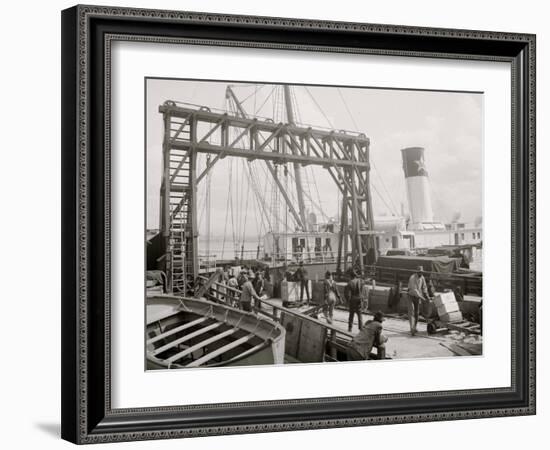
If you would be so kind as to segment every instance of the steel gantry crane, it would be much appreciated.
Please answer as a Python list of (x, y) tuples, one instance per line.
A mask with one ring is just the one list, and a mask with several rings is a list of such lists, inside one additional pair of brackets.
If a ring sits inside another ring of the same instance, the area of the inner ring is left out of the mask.
[[(303, 201), (295, 206), (277, 176), (276, 165), (290, 163), (294, 165), (295, 173), (299, 173), (301, 166), (316, 165), (325, 168), (342, 194), (342, 205), (337, 269), (346, 269), (349, 253), (352, 263), (362, 270), (368, 253), (376, 255), (370, 186), (369, 139), (362, 133), (318, 129), (297, 125), (290, 115), (288, 123), (275, 123), (268, 119), (264, 120), (248, 117), (242, 108), (234, 115), (212, 111), (205, 107), (194, 107), (173, 101), (167, 101), (158, 108), (163, 115), (164, 128), (163, 149), (163, 171), (161, 187), (161, 226), (169, 291), (187, 293), (192, 292), (199, 268), (198, 256), (197, 189), (199, 183), (219, 160), (228, 157), (235, 157), (265, 161), (298, 227), (305, 231), (307, 228)], [(197, 165), (197, 157), (199, 153), (211, 154), (211, 158), (199, 174)], [(351, 243), (351, 253), (347, 248)], [(235, 96), (236, 104), (240, 105)]]

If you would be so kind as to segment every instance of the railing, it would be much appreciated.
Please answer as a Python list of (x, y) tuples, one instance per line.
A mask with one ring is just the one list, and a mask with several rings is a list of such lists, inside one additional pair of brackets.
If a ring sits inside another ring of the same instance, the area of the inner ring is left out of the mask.
[(276, 252), (270, 255), (270, 259), (274, 262), (279, 261), (283, 261), (311, 263), (331, 263), (336, 262), (336, 254), (331, 250), (308, 250), (301, 252)]
[(201, 267), (215, 267), (220, 260), (230, 260), (239, 263), (243, 261), (256, 261), (270, 262), (275, 265), (278, 262), (297, 263), (301, 262), (308, 263), (333, 263), (337, 260), (335, 251), (329, 250), (313, 250), (301, 252), (276, 252), (268, 254), (257, 250), (244, 250), (230, 253), (231, 257), (223, 257), (217, 254), (203, 254), (199, 255)]
[[(343, 351), (342, 344), (338, 344), (338, 338), (342, 341), (349, 343), (354, 335), (348, 332), (303, 313), (298, 312), (272, 302), (267, 299), (255, 300), (253, 303), (253, 309), (255, 313), (265, 316), (276, 322), (281, 323), (285, 314), (322, 327), (327, 330), (327, 335), (328, 351), (325, 355), (326, 360), (337, 361), (337, 353), (339, 349)], [(211, 283), (205, 293), (208, 300), (224, 304), (231, 307), (240, 308), (240, 298), (242, 291), (231, 287), (203, 276), (199, 276), (199, 280), (203, 283)], [(319, 305), (311, 309), (313, 313), (318, 312), (321, 308)]]

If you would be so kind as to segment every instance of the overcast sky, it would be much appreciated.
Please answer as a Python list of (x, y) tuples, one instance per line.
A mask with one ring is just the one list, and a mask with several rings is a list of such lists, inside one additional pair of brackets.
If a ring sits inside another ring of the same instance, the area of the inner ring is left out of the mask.
[[(402, 203), (407, 212), (406, 192), (400, 150), (405, 147), (418, 146), (425, 148), (425, 159), (432, 189), (432, 203), (437, 220), (448, 221), (458, 211), (463, 221), (472, 222), (482, 213), (483, 94), (341, 87), (294, 86), (292, 90), (295, 102), (296, 121), (315, 126), (364, 132), (370, 138), (371, 175), (374, 215), (399, 215)], [(217, 236), (232, 233), (231, 228), (237, 228), (253, 235), (266, 229), (259, 219), (259, 197), (263, 198), (265, 207), (270, 207), (272, 186), (263, 161), (252, 162), (258, 185), (255, 196), (246, 162), (235, 158), (225, 158), (214, 167), (210, 183), (210, 212), (211, 234)], [(157, 108), (167, 99), (224, 109), (227, 82), (204, 82), (177, 80), (151, 80), (147, 80), (147, 228), (159, 228), (159, 201), (162, 161), (162, 117)], [(275, 118), (276, 122), (284, 120), (285, 111), (282, 107), (282, 89), (273, 85), (255, 85), (230, 82), (249, 115)], [(337, 216), (339, 200), (335, 184), (322, 168), (309, 166), (303, 173), (306, 191), (327, 216)], [(199, 189), (199, 216), (202, 233), (205, 233), (207, 210), (204, 198), (208, 183), (204, 178)], [(307, 197), (305, 204), (315, 211), (320, 221), (324, 217)], [(233, 209), (233, 218), (228, 213), (228, 206), (231, 202)], [(283, 210), (279, 214), (281, 222), (287, 220)], [(204, 165), (205, 155), (200, 155), (199, 163)], [(290, 165), (288, 183), (292, 184)], [(229, 173), (232, 177), (230, 198)]]

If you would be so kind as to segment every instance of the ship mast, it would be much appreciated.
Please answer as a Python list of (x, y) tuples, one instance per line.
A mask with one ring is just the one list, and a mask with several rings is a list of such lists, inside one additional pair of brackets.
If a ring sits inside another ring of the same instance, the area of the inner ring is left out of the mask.
[[(308, 226), (307, 226), (305, 206), (301, 172), (301, 164), (297, 162), (293, 163), (294, 168), (295, 180), (298, 204), (299, 213), (302, 225), (303, 231), (307, 231)], [(287, 116), (288, 123), (292, 126), (296, 125), (292, 106), (290, 89), (290, 85), (284, 85), (284, 94)], [(290, 145), (292, 153), (296, 154), (298, 153), (293, 141)]]

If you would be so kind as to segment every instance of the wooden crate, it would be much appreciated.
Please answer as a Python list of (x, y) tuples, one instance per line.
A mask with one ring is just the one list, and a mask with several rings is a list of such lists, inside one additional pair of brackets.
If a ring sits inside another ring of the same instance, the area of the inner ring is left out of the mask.
[(441, 321), (444, 322), (455, 322), (462, 321), (463, 319), (462, 313), (460, 311), (456, 311), (454, 312), (446, 313), (442, 315), (439, 315)]
[(453, 292), (445, 292), (441, 293), (437, 293), (434, 297), (433, 299), (435, 306), (439, 308), (443, 305), (453, 303), (457, 303), (456, 300), (455, 296)]
[(455, 302), (453, 303), (442, 304), (442, 305), (437, 307), (437, 312), (439, 316), (441, 316), (445, 314), (449, 314), (454, 312), (461, 311), (457, 302)]

